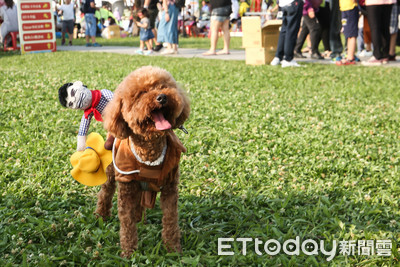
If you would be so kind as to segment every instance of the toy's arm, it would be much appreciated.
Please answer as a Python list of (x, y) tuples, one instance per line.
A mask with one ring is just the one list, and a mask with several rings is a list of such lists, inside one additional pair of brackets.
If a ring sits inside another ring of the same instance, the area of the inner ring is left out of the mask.
[(113, 97), (113, 92), (109, 90), (105, 89), (103, 89), (102, 91), (101, 89), (102, 96), (106, 98), (107, 99), (107, 103), (111, 101)]
[(77, 151), (82, 151), (85, 149), (86, 145), (86, 138), (90, 124), (93, 113), (89, 114), (87, 120), (83, 114), (81, 121), (79, 130), (77, 138)]

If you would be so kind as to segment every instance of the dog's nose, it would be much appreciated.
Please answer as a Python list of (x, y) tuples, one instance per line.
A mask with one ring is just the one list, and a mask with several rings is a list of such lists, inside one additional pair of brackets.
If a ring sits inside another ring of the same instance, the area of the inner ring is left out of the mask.
[(156, 99), (157, 101), (158, 102), (163, 105), (167, 103), (167, 96), (165, 94), (161, 94), (159, 95), (158, 95)]

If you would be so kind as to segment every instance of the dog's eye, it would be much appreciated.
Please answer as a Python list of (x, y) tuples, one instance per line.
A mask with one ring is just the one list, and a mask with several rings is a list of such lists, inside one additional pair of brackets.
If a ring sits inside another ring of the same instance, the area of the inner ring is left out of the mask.
[(73, 89), (71, 89), (71, 97), (74, 97), (75, 95), (75, 90)]
[(71, 107), (73, 106), (73, 102), (69, 102), (68, 106)]

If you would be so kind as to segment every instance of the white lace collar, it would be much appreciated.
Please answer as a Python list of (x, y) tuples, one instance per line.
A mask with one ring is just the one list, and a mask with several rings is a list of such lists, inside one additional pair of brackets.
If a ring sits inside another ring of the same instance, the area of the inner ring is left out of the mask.
[(164, 160), (166, 154), (167, 148), (167, 144), (165, 145), (159, 158), (156, 160), (152, 162), (148, 161), (143, 161), (136, 152), (134, 148), (134, 145), (132, 140), (130, 136), (130, 144), (131, 150), (133, 153), (137, 161), (148, 166), (158, 166), (162, 164)]

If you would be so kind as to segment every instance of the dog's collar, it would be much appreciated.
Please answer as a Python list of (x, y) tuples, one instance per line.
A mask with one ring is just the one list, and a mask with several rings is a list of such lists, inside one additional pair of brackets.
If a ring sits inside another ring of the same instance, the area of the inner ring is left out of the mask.
[(158, 166), (162, 164), (164, 160), (166, 154), (167, 148), (167, 144), (164, 146), (161, 154), (159, 158), (152, 162), (148, 161), (143, 161), (136, 152), (134, 146), (134, 144), (131, 138), (132, 137), (129, 137), (130, 141), (130, 146), (131, 150), (135, 157), (137, 161), (148, 166)]

